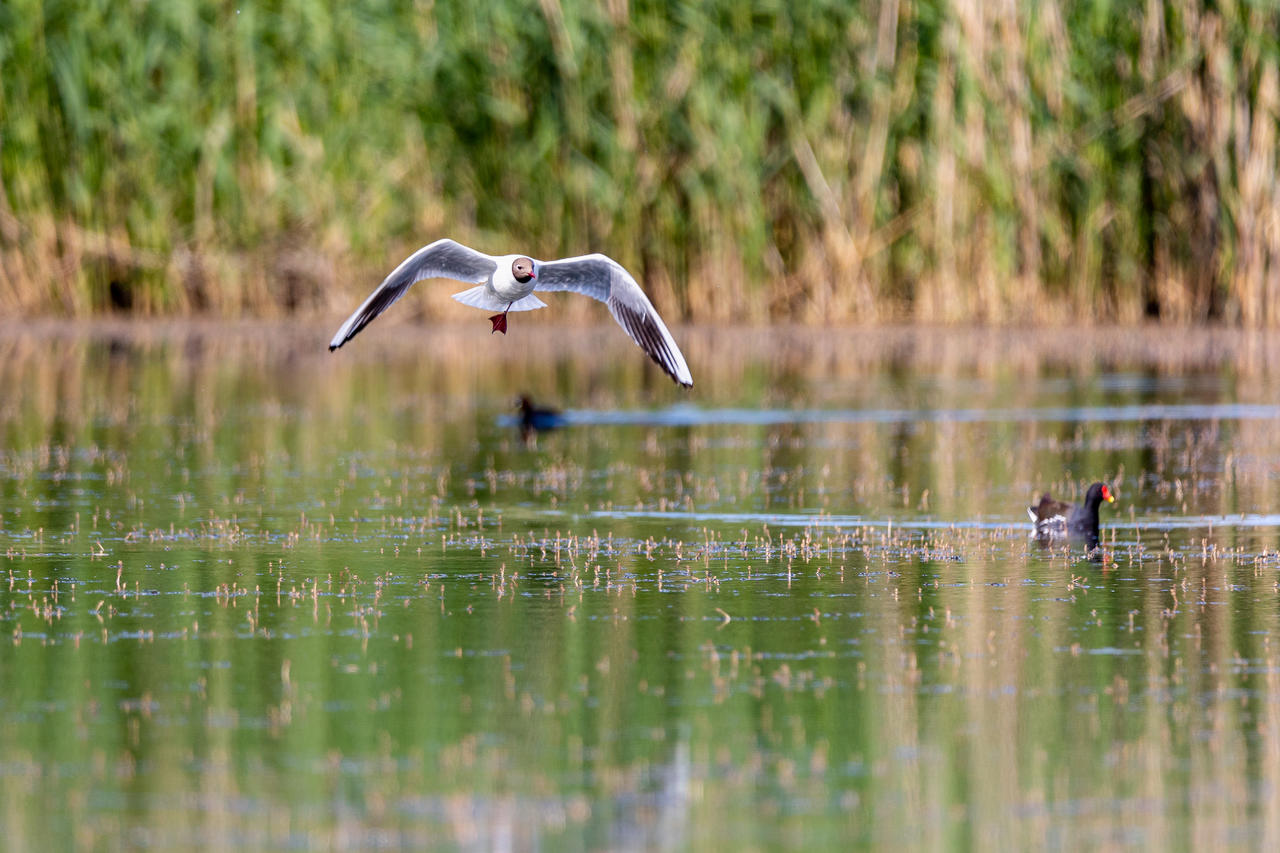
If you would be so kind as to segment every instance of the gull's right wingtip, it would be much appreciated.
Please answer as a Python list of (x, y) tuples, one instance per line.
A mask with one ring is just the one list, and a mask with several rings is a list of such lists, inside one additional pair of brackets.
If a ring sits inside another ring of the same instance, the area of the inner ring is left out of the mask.
[(328, 345), (329, 351), (332, 352), (343, 346), (353, 336), (347, 333), (347, 324), (345, 323), (334, 335)]

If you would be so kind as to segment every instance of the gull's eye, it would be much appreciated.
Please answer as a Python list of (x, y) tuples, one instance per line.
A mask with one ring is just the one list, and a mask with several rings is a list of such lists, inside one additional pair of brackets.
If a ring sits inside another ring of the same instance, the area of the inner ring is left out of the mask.
[(520, 258), (513, 262), (512, 269), (513, 277), (518, 281), (525, 282), (533, 277), (533, 264), (531, 260), (527, 258)]

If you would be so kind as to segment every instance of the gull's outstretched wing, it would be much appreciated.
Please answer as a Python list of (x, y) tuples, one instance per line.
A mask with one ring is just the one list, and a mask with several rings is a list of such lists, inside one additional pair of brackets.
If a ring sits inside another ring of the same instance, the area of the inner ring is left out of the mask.
[(364, 302), (342, 325), (335, 334), (329, 345), (331, 352), (352, 338), (370, 322), (393, 304), (417, 281), (428, 278), (443, 277), (476, 284), (486, 281), (497, 268), (494, 258), (446, 238), (434, 242), (418, 250), (392, 271)]
[(614, 318), (645, 353), (679, 384), (690, 388), (693, 382), (689, 369), (679, 348), (653, 305), (630, 274), (618, 263), (600, 253), (539, 263), (535, 291), (571, 291), (584, 294), (607, 304)]

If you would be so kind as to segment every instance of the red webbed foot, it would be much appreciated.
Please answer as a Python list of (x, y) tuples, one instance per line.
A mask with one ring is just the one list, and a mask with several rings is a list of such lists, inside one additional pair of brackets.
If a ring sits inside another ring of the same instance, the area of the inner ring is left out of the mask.
[(501, 332), (506, 335), (507, 329), (507, 323), (506, 312), (493, 315), (489, 318), (493, 325), (491, 333)]

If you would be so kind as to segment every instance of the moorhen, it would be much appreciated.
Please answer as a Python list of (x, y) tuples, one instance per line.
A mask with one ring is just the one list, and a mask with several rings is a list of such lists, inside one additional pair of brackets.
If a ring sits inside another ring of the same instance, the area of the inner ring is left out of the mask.
[(531, 444), (537, 432), (553, 430), (565, 424), (565, 419), (561, 412), (553, 408), (537, 406), (527, 394), (521, 394), (518, 399), (517, 406), (519, 413), (518, 421), (522, 439), (526, 445)]
[(1097, 481), (1088, 488), (1083, 505), (1076, 505), (1053, 499), (1048, 493), (1044, 494), (1038, 503), (1027, 508), (1028, 513), (1035, 526), (1035, 537), (1045, 539), (1058, 539), (1068, 537), (1085, 537), (1095, 546), (1099, 536), (1099, 508), (1103, 501), (1111, 503), (1116, 500), (1108, 485)]

